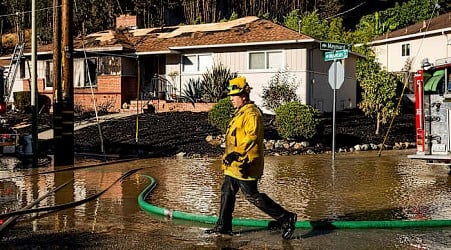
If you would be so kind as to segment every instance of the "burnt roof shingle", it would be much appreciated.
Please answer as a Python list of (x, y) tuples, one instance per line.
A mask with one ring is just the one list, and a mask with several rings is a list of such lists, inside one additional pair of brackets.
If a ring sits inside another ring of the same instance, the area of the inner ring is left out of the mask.
[[(131, 52), (168, 52), (174, 47), (219, 45), (234, 45), (238, 44), (271, 42), (313, 40), (311, 37), (264, 19), (253, 16), (249, 16), (226, 22), (191, 25), (185, 25), (157, 28), (135, 29), (124, 29), (108, 30), (74, 38), (74, 49), (100, 50), (113, 50)], [(38, 46), (38, 52), (51, 52), (53, 48), (52, 44), (47, 44)], [(28, 45), (25, 52), (30, 53)]]
[[(224, 45), (250, 43), (278, 41), (298, 40), (311, 39), (312, 38), (280, 25), (278, 25), (270, 21), (253, 17), (245, 17), (240, 22), (236, 22), (236, 25), (220, 25), (223, 23), (217, 23), (220, 28), (214, 26), (215, 24), (205, 27), (197, 28), (194, 24), (188, 29), (183, 29), (184, 26), (178, 26), (183, 28), (182, 32), (176, 28), (169, 33), (160, 33), (156, 36), (146, 36), (136, 43), (136, 52), (155, 51), (165, 51), (173, 47), (213, 45)], [(135, 38), (140, 38), (138, 34)]]

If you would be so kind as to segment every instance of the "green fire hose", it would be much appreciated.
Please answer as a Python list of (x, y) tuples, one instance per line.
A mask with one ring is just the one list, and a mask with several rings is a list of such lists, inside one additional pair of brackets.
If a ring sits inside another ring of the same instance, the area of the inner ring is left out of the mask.
[[(431, 227), (446, 227), (451, 226), (451, 220), (421, 220), (417, 221), (409, 220), (395, 220), (391, 221), (298, 221), (296, 224), (296, 228), (310, 229), (318, 229), (323, 228), (334, 229), (339, 228), (344, 229), (395, 228)], [(152, 177), (147, 175), (143, 175), (150, 180), (150, 184), (138, 195), (138, 205), (145, 211), (149, 213), (163, 216), (175, 219), (212, 224), (216, 223), (217, 219), (217, 216), (200, 215), (162, 208), (151, 204), (146, 201), (146, 197), (153, 191), (157, 184), (156, 180)], [(233, 226), (258, 227), (268, 227), (269, 220), (261, 219), (239, 218), (234, 218), (232, 222)]]

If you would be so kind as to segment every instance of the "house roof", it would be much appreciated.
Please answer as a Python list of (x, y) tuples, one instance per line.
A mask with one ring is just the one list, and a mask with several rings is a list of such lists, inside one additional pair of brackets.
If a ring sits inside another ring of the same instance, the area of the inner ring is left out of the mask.
[[(177, 49), (184, 49), (200, 47), (219, 47), (248, 46), (254, 44), (269, 44), (292, 43), (314, 42), (316, 40), (308, 36), (273, 22), (253, 16), (249, 16), (226, 22), (191, 25), (184, 25), (164, 27), (140, 29), (125, 29), (107, 30), (90, 34), (83, 37), (79, 36), (74, 39), (74, 50), (79, 51), (84, 49), (88, 52), (125, 52), (141, 54), (149, 54), (178, 53)], [(38, 54), (51, 54), (53, 49), (52, 43), (38, 46)], [(30, 55), (31, 49), (26, 47), (25, 54)]]
[(171, 49), (203, 46), (230, 46), (243, 45), (252, 43), (287, 42), (292, 41), (301, 42), (301, 40), (313, 42), (315, 39), (285, 27), (257, 17), (251, 16), (227, 22), (206, 24), (167, 27), (162, 29), (142, 29), (130, 31), (133, 35), (137, 52), (167, 51)]
[(84, 37), (80, 36), (74, 39), (74, 49), (79, 49), (88, 48), (91, 52), (92, 50), (103, 51), (135, 51), (134, 44), (130, 41), (129, 36), (126, 30), (107, 30), (90, 34)]
[(426, 33), (435, 33), (444, 31), (451, 32), (451, 12), (443, 14), (434, 18), (408, 26), (404, 28), (393, 31), (377, 37), (369, 44), (382, 43), (387, 42), (393, 40), (399, 40), (411, 37), (418, 36), (422, 36)]

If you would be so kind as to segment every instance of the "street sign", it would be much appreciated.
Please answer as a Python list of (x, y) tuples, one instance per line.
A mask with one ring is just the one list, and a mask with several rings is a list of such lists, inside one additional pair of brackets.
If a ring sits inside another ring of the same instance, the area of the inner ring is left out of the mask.
[(328, 80), (330, 85), (332, 89), (340, 89), (344, 81), (344, 68), (342, 64), (338, 61), (336, 61), (331, 64), (331, 65), (328, 72)]
[(352, 45), (350, 44), (339, 43), (329, 42), (320, 42), (320, 50), (352, 50)]
[(344, 50), (328, 51), (324, 53), (324, 60), (327, 61), (332, 61), (332, 60), (348, 58), (348, 50)]

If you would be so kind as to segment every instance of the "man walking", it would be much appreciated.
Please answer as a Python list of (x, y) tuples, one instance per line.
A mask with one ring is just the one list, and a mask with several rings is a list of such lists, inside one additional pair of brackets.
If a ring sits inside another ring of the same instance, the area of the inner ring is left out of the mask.
[(251, 88), (246, 81), (245, 77), (238, 77), (229, 81), (229, 94), (232, 104), (235, 109), (234, 116), (230, 122), (226, 134), (226, 146), (222, 166), (225, 175), (223, 184), (221, 190), (221, 202), (218, 220), (215, 227), (206, 231), (206, 233), (233, 234), (232, 229), (232, 214), (234, 210), (236, 197), (236, 194), (240, 188), (246, 199), (267, 214), (276, 220), (276, 225), (280, 225), (283, 239), (291, 239), (294, 232), (297, 215), (286, 210), (265, 194), (258, 191), (258, 180), (262, 177), (264, 166), (264, 147), (263, 143), (264, 135), (264, 130), (261, 110), (250, 100), (250, 94)]

